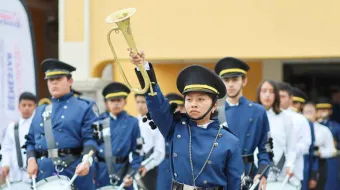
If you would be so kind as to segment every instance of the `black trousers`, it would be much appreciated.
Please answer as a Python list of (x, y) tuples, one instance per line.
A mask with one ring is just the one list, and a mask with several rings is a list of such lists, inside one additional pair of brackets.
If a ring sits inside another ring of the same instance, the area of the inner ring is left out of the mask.
[(156, 167), (146, 173), (146, 175), (141, 179), (144, 184), (144, 185), (146, 189), (147, 190), (157, 190), (157, 181), (158, 171), (158, 167)]
[(316, 190), (324, 190), (326, 182), (327, 176), (327, 163), (326, 159), (321, 159), (320, 157), (319, 162), (319, 179), (317, 183), (317, 185), (315, 189)]

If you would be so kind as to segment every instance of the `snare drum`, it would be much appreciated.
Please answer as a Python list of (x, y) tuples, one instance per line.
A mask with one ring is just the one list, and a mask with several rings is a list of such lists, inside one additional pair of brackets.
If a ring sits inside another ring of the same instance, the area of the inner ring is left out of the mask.
[(66, 188), (66, 187), (70, 181), (70, 180), (68, 177), (61, 175), (57, 176), (52, 176), (47, 178), (40, 181), (36, 184), (37, 190), (72, 190), (72, 188), (70, 186)]
[(5, 190), (31, 190), (31, 185), (29, 183), (21, 182), (15, 182), (10, 184), (12, 185), (9, 187), (8, 188), (7, 184), (2, 185), (0, 188), (0, 189)]
[[(266, 189), (269, 190), (281, 190), (283, 183), (284, 182), (268, 182), (266, 186)], [(298, 190), (301, 188), (291, 185), (293, 184), (288, 183), (287, 182), (282, 190)]]

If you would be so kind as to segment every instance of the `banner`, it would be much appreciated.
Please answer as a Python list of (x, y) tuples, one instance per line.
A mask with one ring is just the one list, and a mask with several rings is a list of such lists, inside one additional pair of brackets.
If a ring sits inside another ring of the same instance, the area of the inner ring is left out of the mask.
[(27, 91), (36, 94), (36, 74), (34, 54), (29, 16), (21, 0), (0, 0), (0, 122), (0, 143), (2, 142), (5, 130), (10, 122), (19, 120), (20, 115), (18, 109), (18, 100), (21, 93)]

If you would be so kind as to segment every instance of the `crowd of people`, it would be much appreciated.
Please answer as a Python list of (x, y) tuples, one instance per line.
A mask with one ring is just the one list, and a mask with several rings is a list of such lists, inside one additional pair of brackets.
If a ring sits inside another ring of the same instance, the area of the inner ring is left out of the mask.
[[(72, 89), (72, 74), (77, 68), (55, 59), (46, 59), (41, 65), (52, 99), (43, 98), (39, 103), (34, 94), (27, 92), (22, 93), (19, 99), (19, 109), (21, 117), (7, 127), (4, 140), (1, 144), (1, 176), (3, 187), (10, 184), (26, 184), (30, 188), (33, 180), (37, 182), (36, 187), (42, 182), (49, 183), (49, 179), (60, 176), (65, 176), (69, 179), (78, 174), (73, 183), (72, 189), (108, 189), (121, 186), (125, 189), (162, 190), (179, 189), (217, 190), (276, 189), (282, 187), (289, 189), (316, 190), (340, 190), (340, 170), (338, 150), (340, 149), (340, 125), (332, 116), (334, 106), (328, 97), (321, 97), (311, 102), (303, 91), (287, 83), (264, 80), (258, 86), (256, 103), (249, 100), (242, 94), (248, 80), (247, 72), (251, 69), (247, 63), (237, 58), (227, 57), (217, 61), (214, 71), (199, 65), (191, 65), (183, 69), (178, 75), (176, 84), (179, 93), (163, 94), (157, 80), (156, 74), (151, 63), (146, 60), (143, 52), (130, 52), (131, 62), (137, 66), (142, 65), (149, 77), (151, 85), (145, 94), (135, 93), (135, 102), (139, 115), (135, 117), (128, 114), (124, 109), (131, 91), (126, 85), (113, 81), (102, 90), (103, 99), (107, 109), (101, 113), (93, 100), (85, 98), (78, 92)], [(146, 85), (140, 70), (136, 67), (135, 71), (142, 88)], [(95, 152), (93, 156), (89, 156), (91, 152)]]

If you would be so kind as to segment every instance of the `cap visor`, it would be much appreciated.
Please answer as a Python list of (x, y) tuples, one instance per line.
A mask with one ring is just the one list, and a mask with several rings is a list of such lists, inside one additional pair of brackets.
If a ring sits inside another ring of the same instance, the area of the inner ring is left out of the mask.
[(229, 78), (241, 76), (246, 75), (243, 73), (225, 73), (227, 74), (223, 74), (223, 75), (219, 77), (224, 78)]
[(215, 92), (208, 89), (198, 89), (192, 88), (194, 89), (188, 89), (183, 92), (183, 94), (185, 94), (189, 92), (204, 92), (213, 94), (217, 94)]
[(105, 99), (108, 100), (115, 100), (119, 99), (124, 98), (124, 99), (128, 97), (126, 96), (114, 96), (116, 97), (112, 97)]
[(64, 74), (61, 75), (57, 75), (47, 76), (46, 75), (44, 79), (52, 79), (59, 78), (64, 76), (68, 76)]

